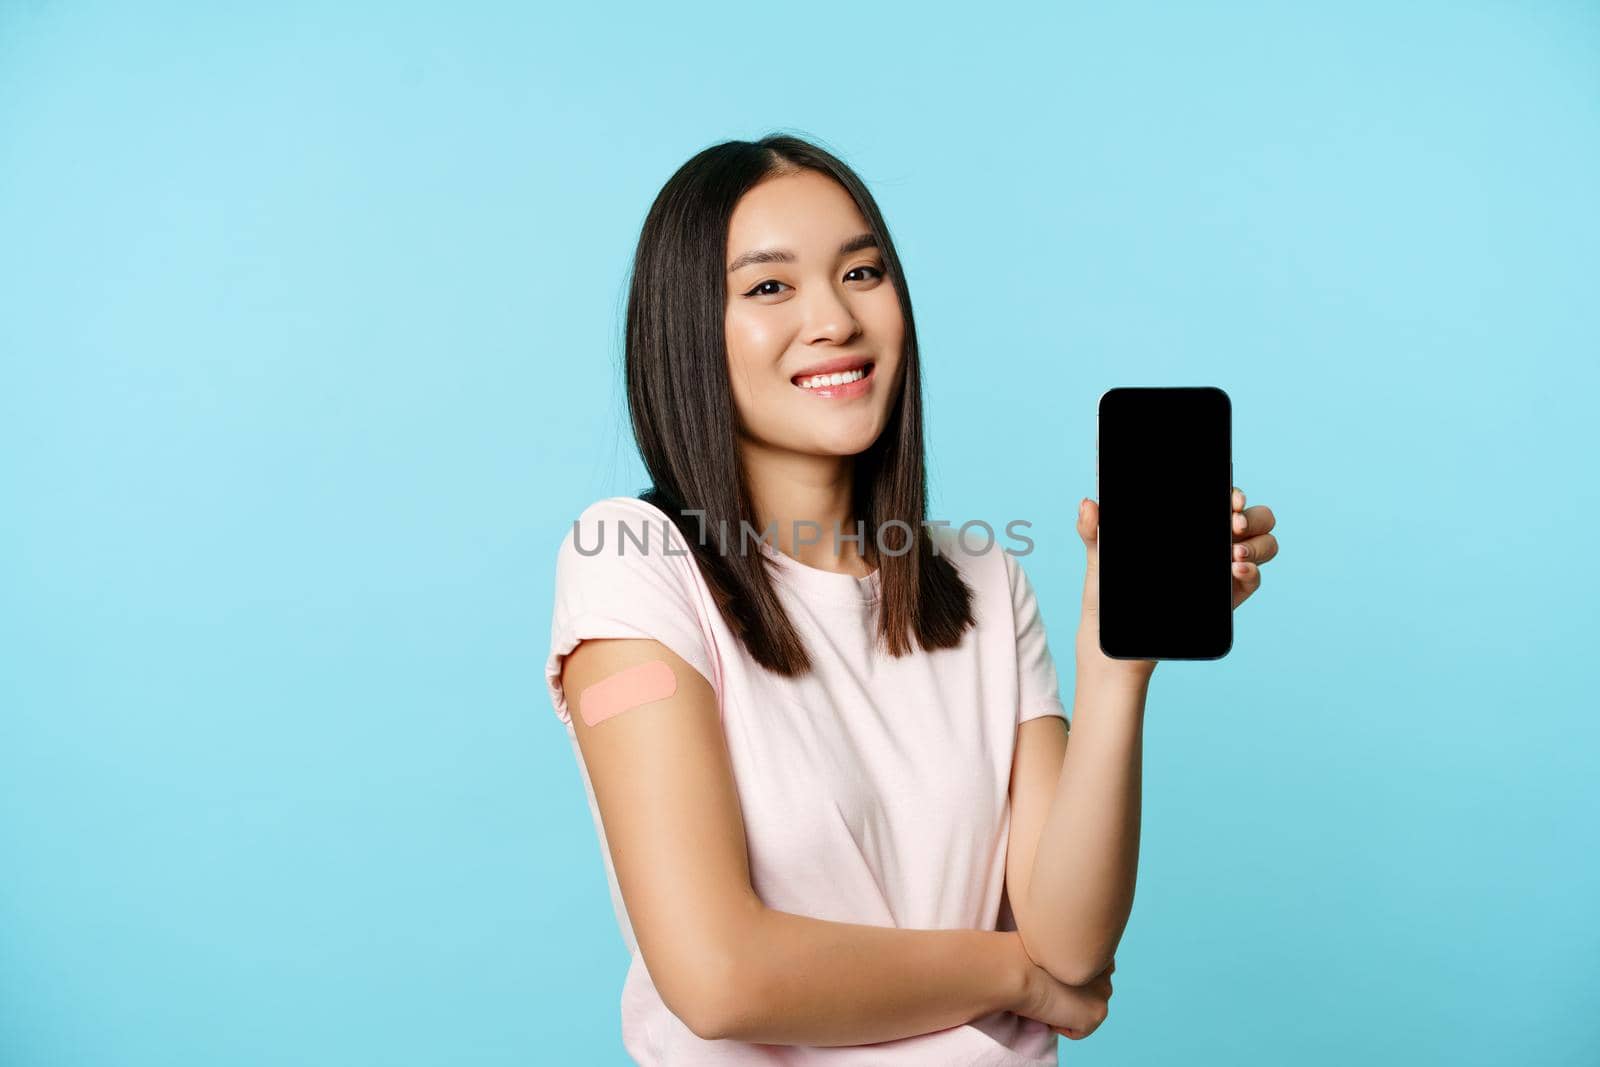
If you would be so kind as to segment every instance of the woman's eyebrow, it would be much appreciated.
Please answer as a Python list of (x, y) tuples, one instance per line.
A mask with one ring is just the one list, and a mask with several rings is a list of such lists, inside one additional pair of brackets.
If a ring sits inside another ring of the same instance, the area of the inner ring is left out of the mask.
[[(785, 249), (765, 249), (746, 252), (737, 257), (727, 271), (732, 274), (747, 265), (776, 262), (794, 262), (797, 257), (792, 251)], [(877, 239), (873, 233), (863, 233), (845, 241), (839, 248), (837, 254), (842, 257), (869, 247), (879, 247)]]

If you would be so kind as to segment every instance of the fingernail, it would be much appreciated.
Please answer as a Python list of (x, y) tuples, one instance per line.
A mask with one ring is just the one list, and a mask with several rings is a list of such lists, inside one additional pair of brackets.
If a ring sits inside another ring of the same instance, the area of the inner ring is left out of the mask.
[(1080, 500), (1078, 511), (1078, 518), (1081, 520), (1085, 512), (1087, 502), (1087, 498)]
[(1248, 564), (1241, 562), (1234, 563), (1234, 573), (1242, 577), (1248, 574)]

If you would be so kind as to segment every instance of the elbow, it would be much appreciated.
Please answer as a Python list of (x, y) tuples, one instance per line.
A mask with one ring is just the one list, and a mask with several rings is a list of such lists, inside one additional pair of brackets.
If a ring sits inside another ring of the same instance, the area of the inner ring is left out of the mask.
[(679, 993), (670, 997), (658, 989), (669, 1010), (696, 1036), (704, 1040), (719, 1040), (733, 1035), (732, 1017), (726, 1002), (725, 986), (708, 978), (702, 987), (691, 993)]
[(1049, 972), (1060, 981), (1069, 986), (1086, 986), (1100, 976), (1108, 967), (1109, 963), (1095, 963), (1090, 965), (1072, 964), (1058, 968), (1046, 967)]
[(1113, 947), (1098, 947), (1092, 950), (1076, 949), (1068, 953), (1058, 955), (1044, 968), (1063, 983), (1074, 986), (1085, 986), (1102, 976), (1112, 963), (1114, 951)]
[(694, 1034), (704, 1040), (750, 1039), (749, 1033), (765, 1024), (763, 992), (766, 988), (758, 925), (765, 906), (752, 894), (735, 904), (718, 910), (717, 921), (688, 930), (680, 929), (676, 942), (677, 954), (668, 954), (674, 965), (651, 972), (660, 995), (674, 1015)]
[(1085, 925), (1058, 913), (1036, 913), (1026, 900), (1020, 906), (1014, 901), (1013, 910), (1023, 947), (1032, 961), (1057, 981), (1073, 986), (1084, 986), (1097, 978), (1111, 965), (1117, 938), (1093, 938)]
[(706, 1041), (724, 1040), (732, 1035), (726, 1025), (714, 1012), (712, 1005), (701, 1006), (697, 1012), (683, 1020), (688, 1029), (697, 1037)]
[(666, 1008), (696, 1036), (706, 1040), (717, 1040), (731, 1035), (735, 1016), (731, 994), (736, 987), (730, 968), (721, 952), (701, 949), (690, 955), (647, 954), (645, 962), (651, 981)]
[(756, 1000), (756, 992), (762, 987), (748, 974), (747, 965), (735, 954), (720, 954), (704, 968), (704, 980), (700, 985), (697, 995), (691, 998), (690, 1014), (682, 1020), (695, 1035), (705, 1040), (748, 1039), (752, 1022), (763, 1017)]
[(685, 998), (688, 1014), (679, 1016), (695, 1035), (705, 1040), (760, 1040), (758, 1032), (766, 1027), (770, 1018), (766, 1013), (764, 954), (760, 949), (759, 923), (765, 907), (752, 896), (745, 906), (727, 909), (722, 926), (703, 939), (691, 992)]
[(1036, 965), (1045, 971), (1057, 981), (1070, 986), (1082, 986), (1091, 981), (1100, 971), (1091, 969), (1079, 960), (1083, 958), (1058, 953), (1052, 954), (1030, 949), (1030, 954)]
[(1061, 937), (1052, 937), (1042, 943), (1037, 936), (1029, 937), (1019, 929), (1025, 949), (1034, 963), (1058, 981), (1070, 986), (1083, 986), (1094, 980), (1110, 965), (1110, 953), (1087, 952), (1081, 947), (1064, 944)]

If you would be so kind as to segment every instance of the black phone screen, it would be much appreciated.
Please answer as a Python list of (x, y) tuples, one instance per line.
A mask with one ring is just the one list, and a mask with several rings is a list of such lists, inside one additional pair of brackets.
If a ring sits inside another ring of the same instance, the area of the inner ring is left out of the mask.
[(1231, 402), (1226, 392), (1216, 387), (1112, 388), (1100, 397), (1097, 448), (1099, 520), (1100, 644), (1106, 656), (1122, 659), (1217, 659), (1232, 647)]

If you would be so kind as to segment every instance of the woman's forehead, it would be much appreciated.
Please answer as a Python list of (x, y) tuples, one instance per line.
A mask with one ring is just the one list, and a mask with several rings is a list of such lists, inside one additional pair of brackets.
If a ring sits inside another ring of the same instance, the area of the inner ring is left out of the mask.
[[(728, 243), (730, 258), (754, 251), (789, 253), (793, 258), (834, 257), (842, 243), (869, 229), (853, 199), (835, 180), (812, 172), (804, 172), (813, 176), (790, 175), (768, 180), (751, 189), (739, 202), (730, 220)], [(777, 256), (758, 261), (786, 261)]]

